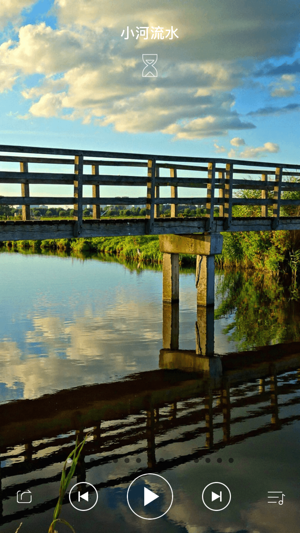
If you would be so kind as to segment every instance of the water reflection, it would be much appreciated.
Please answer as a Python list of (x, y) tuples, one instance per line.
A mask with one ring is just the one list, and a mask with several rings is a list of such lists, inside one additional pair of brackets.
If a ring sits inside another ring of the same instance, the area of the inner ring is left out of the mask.
[[(88, 480), (94, 484), (102, 496), (112, 491), (120, 505), (117, 514), (132, 523), (132, 518), (122, 499), (127, 486), (136, 476), (148, 471), (169, 474), (174, 470), (190, 469), (190, 465), (200, 463), (220, 453), (228, 468), (233, 452), (223, 454), (227, 448), (261, 439), (271, 435), (300, 420), (299, 406), (300, 398), (300, 343), (272, 346), (263, 350), (229, 354), (223, 357), (199, 354), (201, 342), (197, 342), (195, 350), (178, 349), (178, 306), (165, 306), (164, 311), (164, 347), (159, 354), (159, 370), (134, 374), (123, 380), (61, 391), (37, 399), (12, 402), (0, 406), (1, 428), (0, 440), (2, 492), (2, 523), (29, 520), (31, 516), (41, 516), (41, 524), (47, 521), (47, 514), (55, 505), (62, 463), (73, 448), (76, 435), (82, 439), (86, 431), (91, 432), (76, 472), (76, 482)], [(165, 519), (180, 531), (183, 524), (184, 516), (179, 516), (181, 507), (188, 496), (188, 490), (180, 490), (178, 502)], [(14, 502), (16, 491), (31, 489), (34, 495), (34, 504), (31, 508), (19, 509)], [(243, 510), (248, 522), (258, 524), (265, 504), (258, 501), (249, 513)], [(204, 512), (198, 507), (197, 522), (204, 513), (207, 532), (210, 522)], [(207, 333), (206, 324), (199, 324), (203, 316), (202, 312), (198, 315), (198, 328)], [(235, 507), (231, 507), (231, 525), (237, 520)], [(295, 514), (290, 501), (289, 522)], [(228, 525), (223, 517), (215, 531), (221, 531), (220, 524)], [(163, 521), (156, 531), (166, 530)], [(196, 481), (195, 474), (190, 473), (190, 480)], [(96, 531), (97, 521), (89, 528)], [(239, 510), (239, 518), (241, 525), (244, 521)], [(65, 505), (65, 514), (71, 510)], [(269, 528), (264, 531), (277, 531)]]
[(300, 300), (295, 300), (295, 290), (270, 274), (258, 272), (248, 272), (228, 271), (224, 277), (220, 278), (217, 287), (217, 294), (222, 300), (215, 313), (215, 318), (230, 317), (230, 321), (224, 329), (225, 334), (236, 343), (237, 349), (241, 350), (299, 339), (300, 335)]
[[(275, 293), (282, 305), (272, 305), (273, 280), (261, 284), (254, 278), (223, 277), (216, 313), (225, 318), (214, 320), (214, 309), (195, 309), (195, 290), (187, 277), (180, 281), (184, 289), (180, 305), (161, 305), (161, 273), (155, 271), (137, 276), (124, 272), (121, 265), (113, 264), (86, 262), (84, 272), (77, 273), (77, 263), (70, 276), (70, 259), (58, 265), (56, 257), (43, 258), (43, 277), (39, 274), (41, 266), (33, 270), (23, 296), (21, 284), (8, 282), (8, 291), (19, 291), (20, 309), (10, 307), (7, 292), (6, 314), (2, 322), (1, 380), (6, 388), (0, 389), (1, 402), (0, 409), (1, 424), (0, 439), (2, 522), (1, 533), (13, 532), (22, 520), (24, 531), (47, 531), (57, 499), (62, 463), (73, 448), (76, 437), (91, 432), (73, 482), (87, 480), (99, 490), (99, 504), (88, 514), (90, 533), (98, 532), (100, 523), (103, 530), (140, 532), (144, 527), (126, 506), (126, 489), (135, 476), (151, 471), (163, 474), (173, 486), (175, 502), (169, 513), (150, 527), (151, 531), (180, 533), (245, 532), (275, 533), (298, 532), (299, 466), (300, 414), (300, 345), (295, 327), (289, 329), (289, 339), (270, 331), (270, 324), (283, 317), (278, 327), (284, 332), (291, 306), (297, 316), (298, 304), (284, 301), (284, 291)], [(224, 513), (211, 513), (202, 506), (201, 493), (206, 484), (216, 480), (223, 481), (230, 486), (233, 496), (232, 503)], [(86, 513), (73, 512), (66, 499), (62, 515), (74, 525), (77, 532), (87, 530)], [(266, 491), (279, 489), (288, 496), (281, 511), (268, 509)], [(238, 331), (244, 333), (235, 341), (243, 351), (229, 350), (220, 329), (225, 327), (234, 322), (230, 335)], [(33, 506), (19, 508), (15, 500), (16, 491), (28, 489), (33, 492)], [(268, 316), (264, 306), (269, 306), (271, 317), (256, 328), (249, 321), (257, 315), (257, 301), (261, 304), (263, 316)], [(247, 302), (239, 296), (238, 289), (250, 295)], [(40, 291), (45, 279), (52, 279), (52, 284)], [(271, 345), (255, 349), (266, 338)], [(59, 292), (53, 291), (60, 273)], [(16, 393), (14, 402), (9, 394), (12, 390)], [(295, 326), (298, 322), (295, 315), (291, 320)]]

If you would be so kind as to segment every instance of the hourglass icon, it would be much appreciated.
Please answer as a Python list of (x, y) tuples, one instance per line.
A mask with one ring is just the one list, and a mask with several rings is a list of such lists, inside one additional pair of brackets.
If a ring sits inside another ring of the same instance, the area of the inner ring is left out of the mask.
[(142, 59), (145, 65), (146, 65), (143, 70), (142, 73), (142, 77), (156, 77), (158, 76), (158, 72), (156, 68), (154, 66), (156, 63), (158, 59), (158, 54), (142, 54)]

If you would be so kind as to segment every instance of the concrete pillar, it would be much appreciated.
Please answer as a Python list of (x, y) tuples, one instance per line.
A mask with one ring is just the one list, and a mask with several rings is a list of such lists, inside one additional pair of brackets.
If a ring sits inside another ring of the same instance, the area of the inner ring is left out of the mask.
[(179, 350), (179, 302), (171, 303), (167, 302), (163, 302), (163, 349)]
[(196, 355), (208, 356), (214, 354), (214, 306), (207, 307), (201, 306), (197, 306), (196, 338)]
[(188, 254), (197, 256), (196, 282), (197, 292), (197, 305), (202, 306), (214, 305), (214, 256), (222, 252), (223, 238), (221, 234), (196, 234), (194, 235), (162, 235), (159, 237), (160, 245), (160, 250), (163, 254), (163, 301), (176, 301), (179, 297), (179, 259), (178, 254)]
[(163, 256), (163, 302), (172, 302), (179, 301), (179, 254), (175, 253), (164, 253)]
[(197, 306), (205, 306), (214, 305), (214, 291), (215, 269), (215, 264), (214, 255), (210, 255), (206, 256), (202, 255), (197, 255), (196, 262), (196, 277), (197, 299)]

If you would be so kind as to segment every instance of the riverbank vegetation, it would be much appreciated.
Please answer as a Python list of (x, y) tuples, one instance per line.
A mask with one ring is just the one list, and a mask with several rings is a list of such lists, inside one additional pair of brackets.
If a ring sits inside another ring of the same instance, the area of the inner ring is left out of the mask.
[[(223, 249), (222, 254), (216, 256), (216, 264), (221, 268), (232, 268), (253, 269), (272, 272), (293, 271), (297, 270), (300, 264), (300, 231), (291, 231), (249, 232), (223, 234)], [(159, 249), (159, 239), (157, 235), (156, 236), (106, 237), (49, 240), (37, 241), (10, 241), (1, 243), (3, 249), (19, 251), (23, 250), (42, 251), (51, 250), (61, 252), (97, 254), (115, 255), (121, 259), (148, 264), (154, 263), (158, 264), (162, 263), (162, 254)], [(195, 256), (180, 255), (180, 265), (185, 265), (195, 265)]]

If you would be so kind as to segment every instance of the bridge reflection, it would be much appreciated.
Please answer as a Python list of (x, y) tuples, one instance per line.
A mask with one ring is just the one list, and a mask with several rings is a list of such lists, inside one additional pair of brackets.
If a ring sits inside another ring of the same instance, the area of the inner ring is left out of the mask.
[[(196, 328), (196, 350), (179, 350), (179, 314), (178, 305), (165, 304), (163, 311), (163, 347), (159, 355), (159, 369), (132, 375), (123, 380), (62, 391), (33, 400), (18, 400), (0, 406), (1, 427), (0, 438), (2, 523), (20, 519), (28, 515), (41, 513), (54, 507), (57, 499), (50, 493), (32, 507), (7, 513), (7, 502), (14, 500), (17, 490), (36, 490), (54, 482), (58, 494), (62, 463), (73, 448), (76, 436), (82, 439), (87, 431), (91, 433), (88, 439), (76, 471), (77, 481), (83, 481), (95, 470), (99, 481), (96, 485), (97, 490), (127, 484), (137, 476), (148, 471), (161, 472), (207, 457), (229, 446), (278, 430), (284, 426), (300, 419), (299, 409), (292, 409), (300, 403), (300, 342), (266, 347), (258, 350), (219, 356), (213, 353), (213, 316), (209, 308), (198, 309)], [(116, 468), (108, 475), (103, 467), (117, 463), (129, 463), (125, 468)]]

